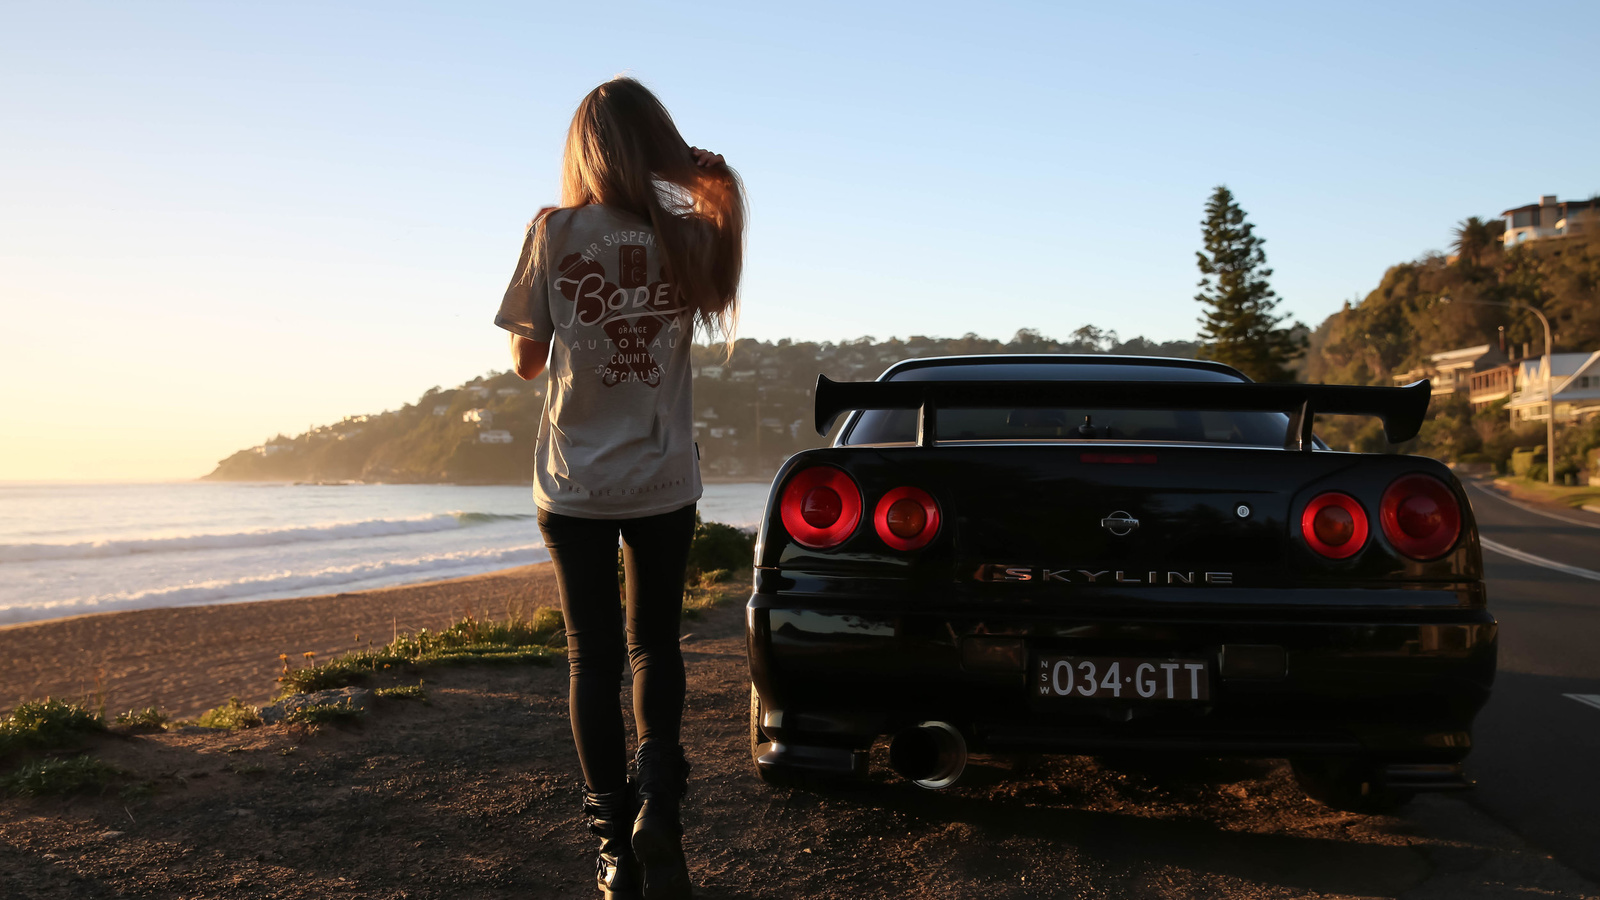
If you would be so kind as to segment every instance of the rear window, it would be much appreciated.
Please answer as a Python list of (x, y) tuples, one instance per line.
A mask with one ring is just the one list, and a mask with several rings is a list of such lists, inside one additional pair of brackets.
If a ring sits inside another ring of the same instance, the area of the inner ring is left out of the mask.
[[(997, 441), (1058, 440), (1209, 443), (1282, 447), (1288, 425), (1288, 416), (1280, 413), (1144, 409), (1017, 408), (939, 409), (936, 432), (939, 441)], [(1240, 379), (1221, 371), (1170, 366), (1051, 364), (930, 366), (896, 372), (890, 380), (1061, 380), (1235, 382)], [(844, 445), (915, 442), (918, 415), (916, 410), (865, 410), (845, 435)]]

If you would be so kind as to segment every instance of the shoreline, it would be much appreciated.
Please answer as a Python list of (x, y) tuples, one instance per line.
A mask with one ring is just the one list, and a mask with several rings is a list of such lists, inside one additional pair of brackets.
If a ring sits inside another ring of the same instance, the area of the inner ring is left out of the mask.
[(10, 662), (0, 673), (0, 715), (8, 714), (19, 702), (53, 697), (104, 702), (107, 715), (154, 705), (176, 718), (190, 717), (236, 697), (250, 704), (270, 698), (285, 654), (299, 667), (308, 651), (317, 658), (389, 642), (394, 633), (443, 628), (467, 614), (498, 619), (514, 611), (530, 616), (536, 607), (560, 607), (551, 563), (544, 562), (458, 578), (312, 596), (93, 613), (0, 626), (0, 658)]

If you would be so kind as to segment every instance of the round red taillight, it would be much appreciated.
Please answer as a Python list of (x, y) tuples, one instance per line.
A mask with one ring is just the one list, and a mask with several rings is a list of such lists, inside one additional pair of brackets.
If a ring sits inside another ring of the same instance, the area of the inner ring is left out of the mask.
[(1427, 475), (1417, 473), (1403, 476), (1395, 480), (1385, 491), (1380, 504), (1380, 519), (1385, 538), (1404, 556), (1420, 561), (1438, 558), (1449, 552), (1456, 544), (1461, 528), (1461, 510), (1456, 497), (1447, 486), (1437, 479)]
[(1337, 492), (1327, 492), (1316, 496), (1306, 507), (1301, 516), (1301, 531), (1308, 545), (1318, 554), (1331, 559), (1345, 559), (1357, 553), (1366, 543), (1369, 533), (1368, 517), (1358, 501), (1349, 495)]
[(843, 511), (843, 501), (835, 489), (825, 485), (818, 485), (807, 490), (801, 500), (801, 515), (805, 522), (815, 528), (824, 529), (830, 528), (838, 521)]
[(937, 534), (940, 523), (940, 512), (937, 504), (927, 492), (915, 487), (903, 486), (887, 492), (875, 506), (874, 523), (879, 537), (892, 548), (900, 550), (915, 550), (927, 545)]
[(780, 502), (780, 515), (785, 527), (798, 543), (811, 549), (827, 549), (838, 545), (853, 533), (860, 521), (862, 510), (862, 496), (854, 481), (842, 470), (832, 466), (813, 466), (792, 475), (783, 491)]

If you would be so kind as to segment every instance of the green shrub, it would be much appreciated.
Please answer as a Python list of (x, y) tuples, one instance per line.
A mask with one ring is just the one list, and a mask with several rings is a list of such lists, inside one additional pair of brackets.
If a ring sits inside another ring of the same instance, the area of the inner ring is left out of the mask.
[(754, 564), (755, 535), (722, 523), (700, 521), (697, 513), (697, 523), (689, 554), (688, 574), (691, 582), (698, 580), (702, 574), (725, 569), (730, 572), (743, 572), (752, 569)]
[[(1524, 477), (1539, 480), (1543, 478), (1543, 471), (1547, 456), (1544, 445), (1533, 447), (1517, 447), (1512, 450), (1510, 457), (1510, 466), (1512, 474), (1519, 477)], [(1531, 474), (1533, 469), (1536, 465), (1542, 470), (1538, 477)]]
[(92, 789), (103, 789), (121, 772), (110, 765), (87, 755), (65, 759), (42, 759), (25, 764), (14, 772), (0, 778), (0, 792), (29, 796), (64, 795), (79, 793)]
[(16, 707), (8, 718), (0, 721), (0, 758), (24, 749), (43, 749), (69, 744), (85, 734), (102, 731), (106, 728), (103, 718), (82, 704), (48, 698), (42, 700), (25, 702)]
[(560, 609), (541, 607), (535, 610), (529, 624), (533, 632), (537, 634), (549, 634), (553, 637), (559, 633), (564, 635), (564, 618)]
[(421, 682), (414, 685), (401, 685), (376, 689), (375, 693), (378, 698), (428, 701), (428, 695)]
[(119, 714), (115, 717), (114, 724), (129, 730), (144, 731), (157, 731), (162, 730), (170, 718), (167, 714), (152, 706), (141, 710), (129, 710)]
[(232, 730), (260, 726), (262, 722), (257, 707), (242, 704), (237, 697), (232, 697), (228, 704), (208, 711), (199, 717), (195, 723), (201, 727), (227, 729)]
[(363, 716), (361, 711), (347, 704), (323, 704), (305, 706), (290, 712), (285, 718), (285, 723), (293, 725), (318, 725), (354, 721)]

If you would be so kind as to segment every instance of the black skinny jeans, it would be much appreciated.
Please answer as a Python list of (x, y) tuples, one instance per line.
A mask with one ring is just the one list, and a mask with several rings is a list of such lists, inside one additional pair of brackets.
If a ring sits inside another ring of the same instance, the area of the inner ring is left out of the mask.
[(589, 790), (600, 792), (616, 791), (626, 785), (627, 747), (619, 702), (624, 652), (624, 616), (617, 597), (616, 560), (619, 532), (622, 538), (626, 589), (626, 653), (632, 669), (634, 714), (639, 740), (659, 740), (678, 745), (685, 693), (685, 671), (678, 640), (688, 554), (695, 526), (695, 504), (668, 513), (632, 519), (586, 519), (539, 511), (538, 523), (555, 568), (566, 629), (569, 666), (569, 708), (574, 739)]

